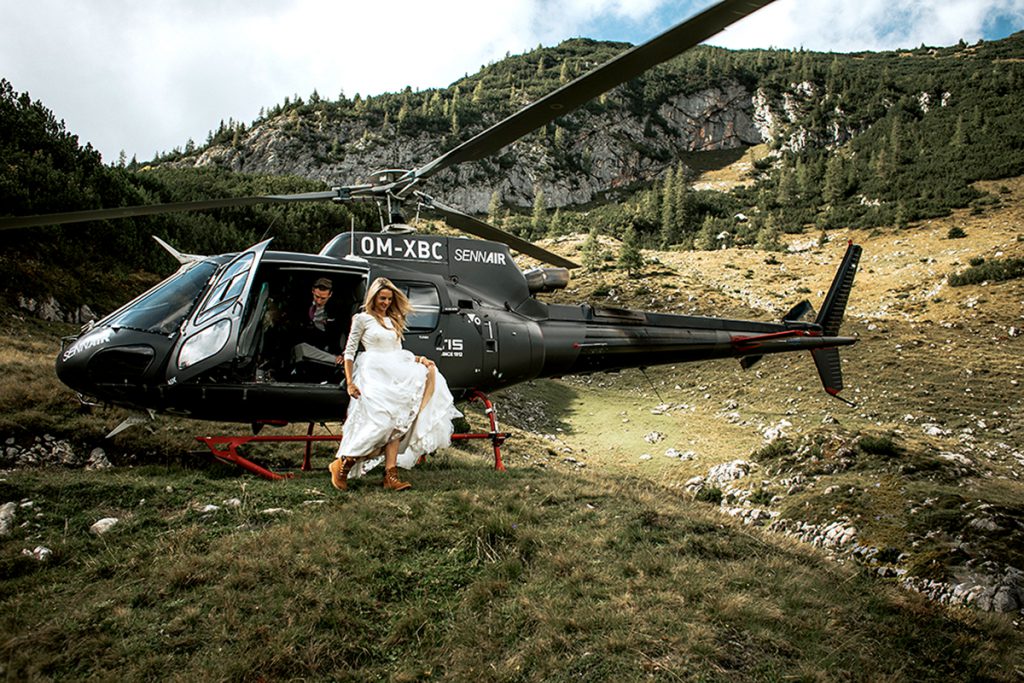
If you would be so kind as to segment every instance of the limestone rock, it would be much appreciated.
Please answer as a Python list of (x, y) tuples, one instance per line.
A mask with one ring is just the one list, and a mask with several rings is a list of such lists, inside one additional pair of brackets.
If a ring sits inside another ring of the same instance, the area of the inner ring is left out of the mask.
[(102, 448), (97, 447), (92, 450), (85, 466), (86, 470), (108, 469), (113, 467)]
[(102, 535), (107, 533), (119, 522), (119, 518), (110, 517), (103, 518), (94, 523), (90, 528), (91, 532), (98, 535)]
[(9, 535), (10, 531), (13, 526), (15, 517), (15, 513), (18, 507), (17, 503), (13, 502), (9, 502), (0, 506), (0, 536), (4, 536)]

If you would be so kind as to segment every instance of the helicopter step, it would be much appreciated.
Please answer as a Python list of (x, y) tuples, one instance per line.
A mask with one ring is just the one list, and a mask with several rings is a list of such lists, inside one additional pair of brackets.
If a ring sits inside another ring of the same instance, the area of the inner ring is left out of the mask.
[[(265, 435), (257, 434), (238, 436), (196, 436), (196, 440), (206, 445), (214, 457), (223, 462), (237, 466), (249, 472), (269, 480), (289, 479), (298, 476), (296, 472), (277, 472), (252, 461), (241, 454), (238, 449), (250, 443), (268, 443), (305, 442), (305, 452), (300, 471), (305, 472), (312, 471), (311, 456), (312, 444), (316, 442), (341, 442), (342, 434), (313, 435), (315, 423), (309, 423), (306, 435)], [(475, 391), (468, 398), (469, 402), (480, 401), (489, 420), (490, 431), (458, 433), (452, 435), (452, 441), (464, 440), (487, 439), (491, 441), (494, 457), (494, 468), (499, 471), (506, 471), (501, 455), (501, 447), (511, 434), (499, 431), (495, 407), (488, 397), (483, 392)], [(273, 426), (285, 426), (287, 422), (274, 421), (267, 423)], [(263, 427), (265, 423), (258, 423), (256, 432)], [(422, 456), (418, 464), (423, 464), (426, 456)]]

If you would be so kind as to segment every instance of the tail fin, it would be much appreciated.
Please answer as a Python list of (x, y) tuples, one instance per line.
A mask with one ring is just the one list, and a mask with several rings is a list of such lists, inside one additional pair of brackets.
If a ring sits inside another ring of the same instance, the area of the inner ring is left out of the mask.
[[(825, 337), (837, 336), (843, 318), (862, 250), (860, 246), (851, 242), (833, 281), (822, 308), (815, 322), (821, 326)], [(835, 397), (848, 402), (838, 396), (843, 387), (843, 383), (839, 350), (834, 348), (815, 349), (811, 351), (819, 376), (826, 392)]]
[(816, 323), (822, 326), (824, 336), (837, 336), (840, 327), (853, 283), (862, 250), (860, 246), (851, 242), (829, 290), (821, 311), (816, 319)]
[(843, 381), (840, 362), (839, 350), (835, 347), (825, 349), (812, 349), (811, 353), (823, 385), (825, 392), (836, 397), (843, 387)]

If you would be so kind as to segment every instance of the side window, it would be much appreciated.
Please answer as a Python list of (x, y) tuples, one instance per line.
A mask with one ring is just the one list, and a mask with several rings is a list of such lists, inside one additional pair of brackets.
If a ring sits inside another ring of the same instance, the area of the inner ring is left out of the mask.
[(419, 284), (397, 284), (408, 297), (413, 309), (407, 319), (407, 332), (428, 332), (434, 330), (438, 324), (441, 310), (439, 294), (433, 285)]

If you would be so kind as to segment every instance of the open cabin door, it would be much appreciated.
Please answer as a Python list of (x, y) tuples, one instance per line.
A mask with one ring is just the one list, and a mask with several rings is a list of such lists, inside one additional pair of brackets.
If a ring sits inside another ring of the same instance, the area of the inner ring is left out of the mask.
[(234, 359), (241, 330), (245, 306), (254, 283), (258, 266), (271, 240), (266, 240), (243, 251), (227, 264), (215, 280), (205, 296), (185, 324), (167, 367), (167, 380), (169, 384), (187, 381), (204, 372)]

